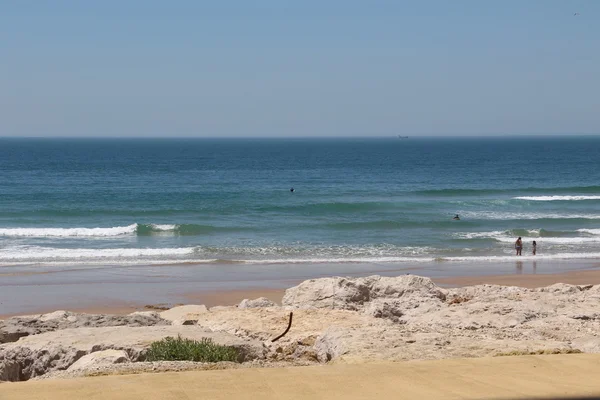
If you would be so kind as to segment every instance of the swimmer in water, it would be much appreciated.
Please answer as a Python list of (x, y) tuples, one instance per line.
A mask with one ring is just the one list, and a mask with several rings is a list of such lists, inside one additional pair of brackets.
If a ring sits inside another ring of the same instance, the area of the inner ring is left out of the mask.
[(460, 220), (460, 218), (458, 214), (456, 214), (453, 218), (453, 220)]
[(292, 188), (294, 187), (290, 188), (290, 192), (294, 192), (294, 188)]
[(515, 243), (516, 254), (517, 256), (521, 256), (522, 249), (523, 245), (522, 246), (522, 241), (521, 237), (518, 237), (517, 241)]

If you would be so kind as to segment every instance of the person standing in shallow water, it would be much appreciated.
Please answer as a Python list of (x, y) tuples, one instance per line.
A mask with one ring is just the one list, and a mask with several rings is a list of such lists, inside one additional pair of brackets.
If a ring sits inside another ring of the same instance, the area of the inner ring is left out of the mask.
[(535, 255), (536, 255), (537, 248), (537, 244), (535, 240), (532, 243), (532, 254)]
[(515, 243), (516, 254), (517, 256), (521, 256), (522, 248), (522, 241), (521, 237), (518, 237), (517, 241)]

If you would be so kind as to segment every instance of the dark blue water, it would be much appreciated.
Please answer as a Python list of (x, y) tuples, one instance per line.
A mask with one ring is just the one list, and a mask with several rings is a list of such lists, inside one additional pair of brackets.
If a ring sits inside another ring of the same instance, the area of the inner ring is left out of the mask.
[(0, 265), (31, 264), (84, 265), (88, 264), (271, 263), (502, 261), (513, 257), (515, 237), (522, 236), (525, 244), (524, 257), (530, 257), (530, 242), (537, 240), (539, 259), (600, 258), (600, 137), (553, 138), (506, 138), (278, 139), (0, 139)]

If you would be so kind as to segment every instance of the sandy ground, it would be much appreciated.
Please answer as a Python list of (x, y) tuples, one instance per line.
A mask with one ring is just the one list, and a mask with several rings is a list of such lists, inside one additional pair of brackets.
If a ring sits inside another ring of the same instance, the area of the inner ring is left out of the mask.
[(303, 367), (208, 371), (94, 377), (65, 380), (32, 381), (0, 384), (0, 399), (20, 400), (107, 399), (142, 399), (146, 400), (171, 399), (371, 399), (526, 399), (534, 398), (561, 399), (572, 397), (600, 398), (600, 355), (596, 354), (508, 357), (343, 365)]
[(508, 286), (518, 286), (528, 288), (545, 287), (557, 283), (563, 283), (579, 285), (594, 284), (600, 284), (600, 270), (581, 270), (579, 271), (571, 271), (563, 273), (547, 274), (515, 274), (503, 275), (481, 276), (471, 276), (444, 278), (433, 278), (434, 282), (439, 285), (459, 287), (486, 284), (492, 284)]

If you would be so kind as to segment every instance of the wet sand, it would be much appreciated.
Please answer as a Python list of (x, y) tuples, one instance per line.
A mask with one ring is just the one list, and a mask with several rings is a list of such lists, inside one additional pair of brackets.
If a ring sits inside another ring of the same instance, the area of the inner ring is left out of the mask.
[(185, 301), (178, 303), (167, 302), (167, 303), (130, 304), (110, 303), (88, 306), (78, 306), (77, 304), (41, 305), (32, 312), (27, 313), (19, 312), (0, 314), (0, 320), (16, 316), (42, 314), (52, 312), (59, 309), (63, 309), (74, 312), (94, 314), (112, 314), (123, 315), (138, 311), (162, 311), (178, 305), (189, 304), (203, 304), (209, 307), (220, 306), (232, 306), (238, 304), (245, 299), (255, 299), (261, 297), (265, 297), (274, 302), (280, 304), (286, 289), (267, 289), (243, 290), (207, 291), (196, 293), (189, 293), (184, 295)]
[(594, 354), (504, 357), (387, 363), (347, 364), (284, 368), (260, 368), (93, 377), (61, 380), (32, 381), (0, 384), (0, 398), (15, 400), (41, 399), (46, 400), (78, 399), (99, 400), (142, 399), (146, 400), (171, 399), (371, 399), (529, 399), (600, 398), (600, 355)]
[(468, 286), (484, 284), (490, 284), (508, 286), (517, 286), (529, 288), (545, 287), (557, 283), (564, 283), (577, 285), (600, 284), (600, 270), (584, 270), (580, 271), (571, 271), (563, 273), (547, 274), (514, 274), (502, 275), (480, 276), (468, 276), (460, 277), (438, 278), (433, 280), (440, 285), (453, 287)]
[(331, 276), (364, 276), (377, 274), (387, 276), (413, 274), (430, 277), (441, 286), (460, 286), (486, 283), (530, 287), (538, 287), (560, 282), (578, 284), (600, 284), (600, 269), (597, 261), (582, 262), (578, 261), (554, 263), (518, 261), (511, 263), (476, 265), (472, 264), (438, 263), (418, 265), (362, 264), (292, 265), (254, 265), (250, 266), (218, 265), (193, 266), (189, 265), (171, 266), (93, 266), (75, 269), (56, 267), (41, 270), (37, 267), (3, 268), (0, 277), (0, 318), (16, 315), (39, 314), (61, 309), (78, 312), (109, 313), (123, 314), (146, 309), (150, 306), (168, 308), (178, 304), (235, 305), (245, 298), (266, 297), (279, 304), (285, 290), (307, 279)]

